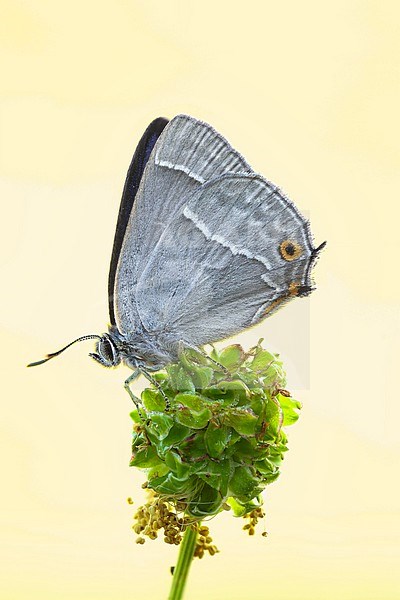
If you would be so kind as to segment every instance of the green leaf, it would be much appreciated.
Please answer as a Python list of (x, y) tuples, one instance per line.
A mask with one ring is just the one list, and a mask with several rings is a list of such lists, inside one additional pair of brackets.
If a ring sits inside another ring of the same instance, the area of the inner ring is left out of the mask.
[(247, 385), (241, 380), (237, 379), (231, 381), (222, 381), (218, 382), (215, 387), (221, 390), (225, 393), (233, 390), (236, 399), (242, 401), (247, 399), (250, 395), (250, 391)]
[(181, 479), (171, 472), (161, 477), (156, 477), (148, 482), (148, 487), (154, 490), (160, 494), (171, 495), (184, 494), (185, 496), (194, 493), (198, 487), (198, 479), (196, 476), (192, 476), (187, 479)]
[(262, 373), (272, 365), (276, 360), (276, 356), (265, 350), (259, 349), (256, 353), (255, 357), (251, 363), (251, 369), (256, 372)]
[(215, 347), (213, 346), (211, 346), (211, 351), (209, 354), (209, 355), (213, 361), (219, 362), (219, 355)]
[(248, 466), (238, 466), (235, 470), (229, 485), (229, 491), (231, 495), (242, 501), (250, 500), (260, 493), (262, 490), (259, 480)]
[(271, 461), (266, 458), (265, 459), (260, 461), (256, 461), (254, 464), (255, 469), (261, 473), (264, 477), (275, 477), (276, 474), (279, 473), (279, 467)]
[(147, 431), (154, 436), (159, 440), (162, 440), (166, 438), (173, 425), (173, 421), (172, 417), (166, 414), (161, 412), (152, 411), (147, 414), (149, 421), (145, 426)]
[(263, 484), (268, 485), (272, 483), (277, 480), (280, 474), (279, 469), (278, 471), (272, 474), (268, 475), (263, 475), (263, 476), (262, 480)]
[(173, 389), (179, 391), (195, 392), (195, 387), (193, 382), (191, 378), (184, 368), (179, 365), (171, 364), (166, 367), (170, 380), (170, 384)]
[(189, 464), (183, 462), (181, 456), (177, 452), (173, 451), (167, 451), (165, 455), (165, 462), (169, 469), (174, 472), (179, 479), (183, 479), (188, 478), (191, 472), (191, 468)]
[(218, 490), (204, 483), (201, 491), (190, 502), (188, 508), (188, 513), (195, 517), (204, 517), (213, 515), (218, 513), (224, 500)]
[(257, 442), (255, 438), (246, 438), (240, 437), (234, 447), (234, 452), (233, 456), (238, 463), (242, 463), (246, 464), (250, 463), (256, 457), (257, 453)]
[(231, 431), (228, 427), (221, 425), (217, 425), (212, 422), (210, 422), (205, 432), (204, 439), (206, 447), (208, 453), (211, 457), (218, 458), (222, 453), (228, 444), (231, 436)]
[(267, 399), (265, 395), (262, 395), (257, 392), (252, 394), (250, 402), (250, 406), (251, 410), (259, 417), (262, 416)]
[(192, 411), (187, 407), (182, 407), (176, 414), (176, 420), (181, 424), (185, 426), (189, 427), (193, 429), (202, 429), (206, 426), (209, 421), (211, 417), (211, 411), (206, 408), (200, 412)]
[(218, 358), (215, 360), (230, 370), (241, 365), (245, 359), (245, 355), (242, 347), (238, 344), (234, 344), (227, 347), (220, 352)]
[(199, 396), (191, 394), (183, 394), (183, 393), (176, 396), (175, 401), (177, 408), (175, 415), (176, 420), (182, 425), (196, 429), (201, 429), (205, 427), (210, 419), (212, 414), (205, 401), (200, 398)]
[(262, 502), (256, 499), (246, 502), (239, 502), (235, 497), (229, 497), (226, 501), (231, 507), (233, 511), (235, 517), (241, 517), (250, 513), (253, 509), (258, 507), (262, 505)]
[(297, 401), (290, 397), (278, 393), (276, 397), (282, 409), (283, 413), (283, 426), (287, 426), (292, 424), (296, 422), (299, 417), (298, 410), (301, 409), (301, 403)]
[(214, 402), (218, 402), (222, 407), (227, 406), (236, 405), (238, 402), (238, 392), (231, 389), (221, 388), (215, 385), (208, 388), (202, 390), (202, 395), (208, 398)]
[(224, 496), (227, 494), (229, 481), (234, 471), (234, 467), (231, 460), (227, 459), (228, 460), (214, 461), (209, 460), (205, 463), (205, 467), (200, 471), (196, 471), (197, 476), (199, 477), (209, 485), (214, 488), (220, 491), (221, 495)]
[(246, 383), (238, 379), (232, 380), (223, 380), (208, 388), (203, 390), (202, 395), (216, 401), (223, 406), (237, 405), (239, 403), (248, 403), (248, 399), (250, 395), (250, 391)]
[(167, 380), (168, 378), (168, 376), (166, 372), (160, 371), (158, 372), (157, 372), (152, 375), (153, 377), (157, 382), (161, 383)]
[(205, 445), (204, 437), (204, 431), (197, 431), (183, 441), (179, 446), (180, 451), (188, 462), (193, 461), (199, 461), (206, 456), (207, 453)]
[(179, 445), (190, 433), (190, 429), (178, 423), (174, 422), (174, 423), (168, 434), (164, 439), (160, 441), (159, 448), (163, 453), (170, 448)]
[(148, 469), (146, 473), (147, 473), (147, 477), (148, 481), (149, 481), (154, 478), (159, 478), (165, 476), (170, 470), (167, 465), (163, 462), (161, 462), (155, 466)]
[(206, 365), (210, 362), (207, 356), (195, 349), (186, 347), (184, 351), (180, 356), (180, 364), (182, 365), (190, 372), (194, 366), (202, 365)]
[(146, 388), (141, 394), (141, 398), (146, 411), (164, 411), (166, 407), (164, 399), (158, 391), (150, 388)]
[(134, 409), (134, 410), (130, 412), (130, 416), (134, 423), (142, 423), (142, 420), (139, 415), (137, 409)]
[(203, 410), (204, 408), (208, 407), (208, 403), (204, 400), (198, 394), (186, 393), (178, 393), (175, 398), (174, 405), (182, 405), (189, 408), (194, 411), (199, 412)]
[(141, 468), (147, 468), (157, 466), (163, 464), (157, 454), (156, 450), (154, 446), (147, 446), (136, 451), (134, 451), (130, 462), (130, 466), (135, 466)]
[(143, 432), (138, 433), (138, 432), (133, 431), (132, 440), (132, 448), (136, 448), (140, 446), (142, 446), (147, 443), (147, 440)]
[(212, 381), (214, 372), (212, 368), (207, 366), (200, 367), (193, 367), (191, 374), (192, 380), (194, 385), (196, 389), (201, 390), (208, 387)]
[(228, 410), (224, 416), (224, 423), (229, 426), (233, 427), (238, 433), (242, 435), (251, 436), (255, 435), (256, 425), (257, 425), (258, 417), (250, 408), (233, 408)]
[(282, 410), (277, 400), (271, 397), (270, 397), (266, 403), (262, 417), (261, 430), (259, 436), (260, 440), (271, 442), (276, 441), (279, 435), (281, 429), (283, 418)]
[(286, 452), (288, 448), (280, 444), (276, 445), (278, 446), (269, 446), (268, 451), (265, 456), (261, 457), (261, 458), (265, 458), (271, 463), (279, 467), (281, 464), (284, 456), (284, 452)]
[(279, 364), (275, 363), (266, 370), (263, 375), (263, 385), (270, 388), (275, 387), (284, 387), (286, 384), (285, 374), (283, 370)]

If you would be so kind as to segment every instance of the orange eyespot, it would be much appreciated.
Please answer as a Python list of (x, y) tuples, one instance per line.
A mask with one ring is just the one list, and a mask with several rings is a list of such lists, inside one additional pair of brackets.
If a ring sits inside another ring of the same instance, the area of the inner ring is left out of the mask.
[(296, 241), (292, 240), (285, 240), (279, 245), (279, 250), (281, 255), (284, 260), (291, 261), (296, 259), (302, 255), (303, 249)]
[(300, 284), (301, 286), (300, 282), (291, 282), (289, 285), (288, 292), (288, 296), (290, 297), (297, 296), (299, 292)]

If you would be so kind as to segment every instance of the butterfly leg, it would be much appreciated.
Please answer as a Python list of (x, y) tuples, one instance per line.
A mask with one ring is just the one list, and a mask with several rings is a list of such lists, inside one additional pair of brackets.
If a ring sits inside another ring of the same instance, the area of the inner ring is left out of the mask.
[(186, 348), (187, 348), (191, 349), (200, 354), (209, 361), (213, 363), (216, 367), (217, 366), (219, 370), (223, 371), (225, 375), (230, 375), (230, 373), (228, 369), (220, 363), (208, 355), (203, 349), (189, 343), (183, 340), (180, 343), (180, 352), (181, 352)]
[(165, 402), (165, 406), (166, 406), (165, 410), (168, 411), (170, 410), (170, 402), (158, 381), (144, 368), (141, 365), (138, 369), (146, 378), (152, 385), (156, 387), (163, 398)]
[(134, 380), (139, 376), (141, 372), (140, 369), (135, 369), (131, 375), (125, 380), (124, 385), (125, 389), (128, 393), (131, 399), (135, 405), (138, 412), (140, 418), (144, 421), (146, 420), (142, 412), (140, 407), (141, 403), (141, 401), (138, 397), (134, 395), (130, 387), (130, 383)]

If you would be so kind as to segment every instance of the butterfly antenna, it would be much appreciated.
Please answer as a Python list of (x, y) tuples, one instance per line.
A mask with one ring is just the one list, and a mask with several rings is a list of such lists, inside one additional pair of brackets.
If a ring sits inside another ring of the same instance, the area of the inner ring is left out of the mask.
[(86, 335), (78, 338), (73, 341), (58, 351), (53, 353), (48, 354), (45, 358), (39, 361), (28, 364), (27, 367), (31, 367), (40, 365), (55, 357), (59, 355), (71, 346), (77, 342), (86, 341), (84, 340), (93, 339), (101, 339), (101, 335), (92, 334), (90, 335)]

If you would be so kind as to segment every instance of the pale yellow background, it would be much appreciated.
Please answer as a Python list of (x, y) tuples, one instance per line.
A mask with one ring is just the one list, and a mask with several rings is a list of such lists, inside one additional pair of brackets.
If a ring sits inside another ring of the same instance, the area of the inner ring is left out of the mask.
[(213, 521), (212, 530), (221, 554), (193, 565), (187, 599), (384, 600), (399, 598), (399, 418), (399, 202), (400, 11), (398, 1), (246, 2), (3, 0), (1, 20), (1, 265), (2, 471), (1, 484), (1, 599), (116, 600), (165, 598), (176, 550), (158, 541), (137, 547), (130, 529), (132, 509), (124, 500), (130, 494), (140, 501), (141, 475), (127, 466), (130, 455), (130, 402), (121, 386), (127, 370), (106, 371), (86, 357), (93, 344), (80, 344), (52, 363), (30, 371), (23, 366), (82, 334), (104, 331), (107, 321), (106, 281), (115, 223), (124, 177), (135, 145), (151, 118), (186, 112), (214, 124), (245, 156), (254, 168), (282, 186), (310, 216), (317, 242), (329, 241), (315, 272), (319, 290), (308, 300), (297, 301), (242, 338), (247, 346), (262, 335), (287, 359), (289, 380), (298, 381), (295, 359), (286, 340), (296, 336), (295, 320), (310, 313), (311, 386), (296, 391), (304, 406), (299, 423), (290, 432), (290, 447), (280, 480), (266, 493), (268, 539), (245, 537), (240, 522), (225, 514)]

